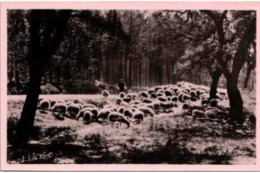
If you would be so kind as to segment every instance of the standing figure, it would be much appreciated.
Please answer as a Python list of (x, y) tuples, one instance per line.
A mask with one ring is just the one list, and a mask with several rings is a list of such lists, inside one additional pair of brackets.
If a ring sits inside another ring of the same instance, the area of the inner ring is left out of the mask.
[(125, 83), (122, 78), (121, 80), (120, 78), (120, 81), (118, 83), (119, 92), (125, 92), (126, 88)]

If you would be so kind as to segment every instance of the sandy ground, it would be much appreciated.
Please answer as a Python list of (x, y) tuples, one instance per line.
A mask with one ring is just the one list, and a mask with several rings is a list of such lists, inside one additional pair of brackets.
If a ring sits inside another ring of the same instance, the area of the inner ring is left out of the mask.
[[(26, 147), (19, 149), (14, 149), (10, 144), (8, 148), (8, 161), (11, 163), (61, 163), (65, 164), (76, 163), (157, 163), (182, 164), (255, 164), (256, 153), (255, 152), (255, 128), (246, 122), (244, 126), (240, 127), (235, 127), (230, 125), (224, 121), (211, 121), (193, 120), (191, 116), (181, 114), (180, 106), (171, 113), (164, 113), (151, 117), (145, 119), (145, 121), (137, 125), (131, 125), (129, 129), (125, 125), (119, 126), (112, 124), (103, 124), (93, 123), (86, 125), (79, 121), (67, 118), (63, 121), (55, 119), (51, 112), (44, 114), (37, 111), (34, 134), (32, 139)], [(10, 142), (13, 138), (17, 121), (21, 113), (25, 96), (8, 96), (8, 141)], [(118, 96), (110, 96), (106, 100), (100, 95), (46, 95), (41, 97), (53, 99), (57, 98), (66, 100), (79, 99), (88, 102), (114, 102)], [(48, 159), (29, 159), (35, 155), (40, 156), (49, 154)], [(228, 99), (220, 103), (222, 105), (228, 105)], [(244, 104), (252, 106), (256, 104), (251, 101)], [(200, 104), (195, 102), (194, 104)]]

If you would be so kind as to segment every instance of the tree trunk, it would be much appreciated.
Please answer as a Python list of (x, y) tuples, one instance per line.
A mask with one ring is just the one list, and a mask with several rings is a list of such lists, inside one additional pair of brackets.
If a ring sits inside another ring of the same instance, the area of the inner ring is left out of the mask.
[(217, 70), (211, 73), (212, 82), (210, 88), (210, 99), (216, 98), (217, 88), (219, 80), (219, 79), (222, 74), (221, 70)]
[(39, 96), (40, 92), (41, 78), (42, 75), (40, 75), (38, 69), (34, 69), (37, 71), (32, 71), (33, 75), (30, 78), (29, 83), (27, 96), (24, 105), (23, 110), (21, 114), (21, 117), (19, 121), (15, 140), (15, 144), (19, 145), (19, 144), (27, 142), (33, 131), (33, 128), (34, 122), (37, 106)]
[(232, 122), (236, 122), (242, 124), (244, 122), (243, 109), (243, 101), (239, 90), (237, 86), (237, 79), (236, 79), (233, 77), (229, 77), (227, 80), (227, 87), (228, 95), (230, 103), (230, 117)]
[[(27, 96), (24, 105), (20, 120), (19, 121), (15, 138), (14, 145), (18, 146), (28, 141), (33, 131), (33, 128), (37, 105), (40, 92), (41, 78), (43, 76), (45, 67), (51, 58), (58, 48), (65, 32), (66, 25), (70, 14), (70, 12), (65, 10), (57, 17), (55, 21), (55, 25), (51, 25), (54, 23), (46, 22), (46, 28), (40, 35), (41, 24), (43, 16), (47, 17), (47, 21), (51, 20), (54, 15), (51, 15), (45, 11), (39, 10), (32, 10), (31, 15), (30, 38), (29, 68), (30, 76), (28, 86)], [(52, 40), (50, 36), (52, 33), (53, 35), (52, 31), (56, 31)]]

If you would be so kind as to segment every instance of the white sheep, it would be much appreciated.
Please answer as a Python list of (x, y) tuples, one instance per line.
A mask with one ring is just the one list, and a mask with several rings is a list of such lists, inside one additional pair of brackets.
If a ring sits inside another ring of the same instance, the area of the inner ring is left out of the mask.
[(111, 93), (107, 90), (103, 90), (102, 93), (102, 94), (106, 99), (110, 94)]
[(118, 112), (111, 112), (110, 114), (109, 112), (108, 119), (109, 121), (114, 123), (115, 122), (124, 123), (128, 126), (126, 127), (130, 127), (130, 122), (129, 121), (125, 119), (124, 115)]

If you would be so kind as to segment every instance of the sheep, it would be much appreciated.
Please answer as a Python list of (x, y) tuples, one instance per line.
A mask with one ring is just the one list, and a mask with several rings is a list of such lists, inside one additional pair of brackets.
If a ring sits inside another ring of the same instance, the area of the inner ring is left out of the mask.
[(156, 91), (157, 93), (157, 91), (162, 89), (162, 87), (160, 86), (158, 86), (153, 89)]
[(150, 94), (150, 95), (155, 93), (156, 92), (155, 89), (151, 88), (147, 90), (148, 94)]
[(191, 108), (191, 107), (188, 103), (184, 103), (182, 107), (182, 112), (187, 112), (188, 109), (188, 112)]
[(151, 99), (156, 99), (157, 95), (155, 93), (151, 93), (150, 96)]
[(76, 118), (77, 115), (81, 109), (81, 106), (78, 104), (70, 104), (67, 108), (67, 113), (64, 115), (66, 115), (70, 118), (74, 118), (72, 119)]
[(183, 103), (184, 101), (185, 103), (185, 99), (186, 97), (185, 96), (186, 94), (182, 92), (178, 94), (178, 101)]
[(144, 103), (152, 103), (153, 101), (153, 100), (146, 98), (145, 98), (141, 101)]
[(204, 112), (200, 110), (199, 110), (196, 109), (192, 111), (192, 115), (193, 119), (200, 118), (204, 118), (206, 116)]
[(79, 104), (83, 105), (85, 103), (77, 99), (75, 99), (74, 102), (75, 104)]
[(168, 96), (172, 97), (173, 95), (171, 91), (167, 89), (168, 90), (164, 90), (166, 91), (164, 92), (166, 96)]
[(169, 100), (165, 97), (160, 96), (161, 97), (156, 98), (160, 101), (163, 102), (165, 102)]
[(161, 102), (160, 104), (161, 108), (162, 106), (163, 112), (168, 113), (174, 111), (172, 110), (173, 106), (173, 103), (168, 101), (164, 102)]
[(218, 103), (216, 99), (211, 99), (210, 102), (210, 106), (213, 107), (217, 107), (218, 105)]
[(124, 115), (118, 112), (111, 112), (110, 114), (109, 112), (108, 119), (110, 122), (114, 122), (125, 123), (129, 129), (130, 126), (130, 122), (124, 118), (126, 117), (122, 116)]
[(116, 105), (120, 105), (122, 101), (122, 99), (117, 99), (116, 101)]
[(138, 97), (141, 98), (148, 98), (148, 93), (144, 92), (146, 91), (141, 91), (140, 93), (139, 91)]
[(164, 97), (166, 95), (163, 93), (157, 93), (156, 95), (157, 99), (159, 97)]
[(129, 105), (130, 104), (124, 101), (123, 100), (120, 104), (120, 106), (128, 107)]
[(137, 95), (133, 93), (130, 93), (125, 96), (131, 98), (131, 100), (136, 100), (137, 96)]
[(197, 96), (195, 91), (191, 91), (190, 93), (191, 99), (191, 101), (197, 101)]
[(199, 90), (196, 90), (196, 94), (199, 99), (200, 97), (200, 95), (204, 93), (203, 92)]
[(111, 93), (107, 90), (103, 90), (102, 93), (103, 97), (107, 98), (110, 94)]
[(142, 123), (140, 122), (144, 120), (144, 113), (142, 111), (138, 110), (137, 110), (133, 112), (133, 117), (132, 117), (135, 121), (136, 124)]
[(173, 107), (178, 107), (178, 104), (177, 103), (173, 103)]
[(83, 109), (85, 110), (81, 110), (78, 115), (77, 114), (76, 120), (79, 120), (79, 118), (83, 117), (83, 123), (85, 124), (89, 124), (95, 120), (95, 116), (94, 113), (87, 109)]
[(83, 123), (85, 124), (89, 124), (95, 120), (95, 115), (90, 111), (86, 110), (83, 114)]
[(123, 112), (124, 116), (131, 118), (133, 117), (133, 111), (130, 109), (125, 109)]
[(124, 92), (120, 92), (119, 94), (120, 98), (124, 98), (126, 94)]
[(171, 99), (172, 102), (177, 102), (178, 101), (178, 97), (177, 96), (173, 96)]
[(208, 94), (203, 93), (203, 94), (200, 95), (200, 100), (202, 100), (208, 98)]
[(209, 99), (205, 98), (201, 100), (201, 105), (204, 107), (208, 106), (209, 102)]
[(108, 116), (112, 111), (109, 109), (101, 109), (103, 110), (99, 110), (97, 118), (97, 122), (99, 119), (105, 120), (109, 117)]
[(67, 108), (66, 104), (62, 103), (56, 103), (51, 109), (51, 111), (54, 113), (52, 113), (55, 117), (55, 118), (60, 120), (64, 120), (64, 116), (67, 110)]
[(165, 94), (164, 90), (162, 89), (159, 90), (155, 93), (157, 94), (162, 93), (160, 94)]
[(172, 88), (175, 93), (176, 95), (177, 93), (180, 89), (178, 87), (174, 87)]
[(210, 109), (205, 111), (205, 115), (209, 118), (216, 119), (214, 118), (218, 118), (218, 116), (219, 110), (217, 109)]
[(153, 111), (154, 110), (156, 114), (158, 114), (160, 109), (160, 102), (158, 101), (153, 101), (152, 103), (153, 107)]
[(124, 96), (123, 101), (127, 103), (131, 102), (132, 98), (131, 100), (131, 97), (125, 97)]
[(50, 110), (51, 106), (51, 104), (50, 100), (45, 99), (41, 99), (39, 103), (39, 109), (43, 112), (41, 113), (46, 113), (46, 111)]
[(146, 106), (148, 108), (154, 109), (153, 104), (151, 103), (145, 103), (147, 104), (143, 106)]
[(141, 103), (140, 101), (132, 101), (131, 104), (133, 105), (137, 105)]
[(149, 115), (149, 116), (153, 117), (155, 113), (152, 109), (147, 107), (142, 106), (137, 108), (145, 114), (145, 116)]

